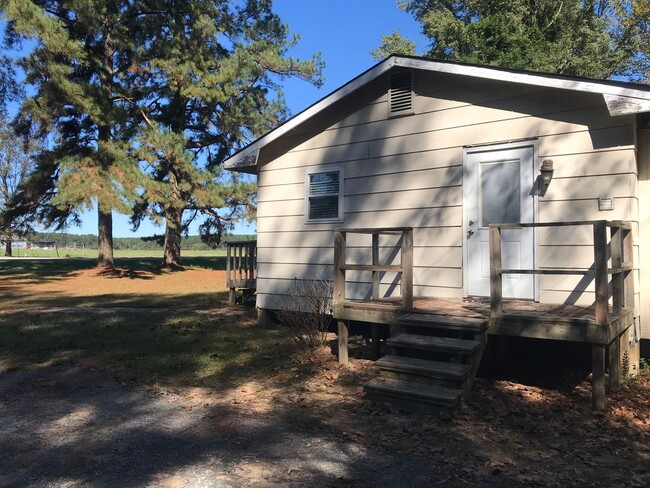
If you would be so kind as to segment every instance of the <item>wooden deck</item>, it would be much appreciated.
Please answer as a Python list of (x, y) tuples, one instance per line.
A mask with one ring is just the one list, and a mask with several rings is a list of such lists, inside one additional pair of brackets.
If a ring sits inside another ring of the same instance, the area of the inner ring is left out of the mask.
[[(479, 318), (485, 320), (487, 334), (588, 343), (592, 346), (592, 402), (594, 410), (602, 410), (605, 405), (605, 379), (606, 355), (609, 356), (610, 390), (615, 391), (621, 387), (621, 336), (634, 322), (634, 294), (632, 225), (628, 222), (599, 220), (592, 221), (501, 224), (491, 224), (489, 229), (490, 281), (489, 299), (455, 301), (413, 297), (413, 257), (414, 235), (412, 227), (335, 230), (333, 314), (338, 323), (339, 347), (339, 362), (344, 363), (348, 361), (347, 348), (348, 321), (353, 321), (391, 325), (391, 336), (401, 332), (400, 322), (406, 314), (420, 314), (440, 329), (440, 316), (452, 317), (457, 321)], [(505, 228), (567, 227), (586, 226), (592, 228), (594, 265), (585, 269), (563, 268), (508, 269), (503, 267), (501, 233)], [(509, 274), (558, 275), (579, 275), (593, 277), (595, 292), (595, 304), (590, 307), (503, 299), (502, 277)], [(346, 296), (346, 271), (364, 271), (372, 274), (371, 300), (355, 301)], [(366, 234), (371, 236), (370, 257), (372, 261), (368, 264), (347, 263), (347, 234)], [(379, 262), (379, 238), (381, 234), (399, 235), (399, 265)], [(400, 297), (393, 300), (380, 297), (381, 273), (397, 273), (400, 278)], [(378, 337), (377, 326), (372, 327), (373, 340)]]
[[(588, 307), (560, 304), (547, 304), (524, 300), (503, 300), (503, 315), (497, 318), (490, 318), (490, 298), (480, 299), (451, 300), (417, 297), (414, 299), (412, 313), (431, 314), (461, 318), (482, 318), (489, 322), (488, 334), (590, 343), (608, 345), (632, 323), (632, 311), (624, 309), (616, 312), (610, 310), (608, 328), (596, 324), (594, 306)], [(402, 309), (400, 298), (367, 301), (358, 301), (348, 300), (335, 306), (334, 317), (338, 320), (350, 320), (390, 325), (407, 312)]]
[(253, 296), (256, 290), (257, 268), (257, 240), (244, 240), (242, 241), (232, 241), (226, 242), (227, 249), (226, 264), (226, 285), (229, 289), (229, 305), (234, 305), (236, 300), (236, 290), (242, 290), (241, 302), (244, 303), (249, 298)]

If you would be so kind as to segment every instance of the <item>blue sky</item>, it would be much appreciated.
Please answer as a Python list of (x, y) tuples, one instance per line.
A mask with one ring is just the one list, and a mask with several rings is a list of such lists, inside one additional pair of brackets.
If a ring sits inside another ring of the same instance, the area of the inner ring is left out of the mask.
[[(309, 58), (318, 51), (326, 63), (324, 72), (325, 84), (319, 89), (301, 80), (286, 80), (284, 84), (285, 98), (292, 113), (296, 114), (375, 64), (369, 53), (380, 44), (380, 35), (389, 34), (396, 28), (406, 37), (416, 42), (418, 54), (426, 49), (425, 41), (419, 30), (419, 26), (412, 17), (396, 7), (396, 0), (274, 0), (274, 10), (289, 27), (291, 32), (301, 35), (300, 43), (289, 53), (294, 57)], [(156, 228), (148, 222), (142, 224), (137, 233), (131, 232), (127, 216), (114, 214), (114, 237), (144, 236), (164, 232), (164, 227)], [(85, 234), (97, 234), (97, 221), (95, 212), (88, 212), (83, 215), (82, 227), (71, 227), (67, 232)], [(240, 225), (235, 229), (235, 233), (255, 233), (255, 227)], [(191, 233), (196, 233), (196, 229), (191, 229)]]

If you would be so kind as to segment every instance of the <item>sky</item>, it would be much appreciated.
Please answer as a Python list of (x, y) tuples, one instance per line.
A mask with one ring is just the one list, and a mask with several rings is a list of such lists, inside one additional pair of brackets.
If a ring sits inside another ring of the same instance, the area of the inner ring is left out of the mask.
[[(418, 54), (426, 50), (426, 43), (415, 20), (396, 6), (397, 0), (274, 0), (274, 10), (289, 27), (292, 34), (300, 34), (301, 40), (288, 54), (294, 57), (308, 59), (319, 51), (325, 63), (323, 86), (319, 89), (301, 80), (285, 80), (283, 84), (286, 100), (291, 113), (295, 115), (375, 64), (369, 52), (380, 44), (380, 37), (396, 29), (416, 43)], [(156, 228), (149, 222), (143, 223), (137, 233), (131, 232), (127, 216), (114, 214), (114, 237), (145, 236), (165, 232), (163, 227)], [(82, 234), (97, 234), (96, 212), (85, 212), (82, 217), (82, 227), (70, 227), (67, 232)], [(234, 233), (255, 233), (255, 226), (237, 225)], [(190, 228), (190, 234), (197, 234), (196, 228)]]

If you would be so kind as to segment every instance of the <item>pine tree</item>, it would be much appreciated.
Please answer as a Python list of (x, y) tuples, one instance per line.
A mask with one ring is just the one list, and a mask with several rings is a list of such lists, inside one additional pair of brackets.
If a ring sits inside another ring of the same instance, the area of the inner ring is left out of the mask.
[(416, 55), (416, 47), (415, 43), (403, 37), (399, 31), (395, 30), (389, 35), (385, 35), (380, 38), (382, 44), (378, 47), (372, 50), (370, 54), (375, 61), (380, 61), (394, 54), (399, 55)]
[(255, 184), (221, 171), (221, 162), (246, 142), (279, 124), (287, 115), (278, 80), (284, 76), (297, 76), (318, 84), (321, 68), (318, 56), (309, 61), (299, 61), (286, 56), (286, 52), (298, 39), (289, 36), (288, 29), (273, 12), (269, 0), (248, 0), (241, 2), (218, 0), (189, 0), (182, 2), (167, 0), (150, 0), (148, 8), (158, 12), (143, 29), (147, 47), (140, 55), (137, 82), (147, 94), (140, 105), (148, 126), (139, 136), (139, 146), (143, 169), (150, 177), (141, 200), (135, 204), (133, 222), (136, 227), (146, 216), (165, 222), (164, 265), (179, 266), (181, 234), (198, 214), (205, 219), (199, 230), (207, 241), (218, 243), (224, 231), (236, 217), (250, 213), (254, 205)]
[(34, 87), (36, 93), (24, 101), (19, 116), (18, 127), (41, 136), (51, 134), (54, 140), (48, 155), (44, 154), (29, 183), (32, 198), (39, 193), (52, 196), (49, 204), (74, 217), (77, 211), (98, 206), (98, 266), (113, 266), (112, 225), (112, 210), (129, 213), (132, 200), (136, 197), (139, 173), (131, 145), (141, 119), (136, 107), (137, 88), (131, 83), (138, 25), (142, 18), (139, 2), (107, 0), (0, 0), (0, 10), (9, 21), (7, 41), (15, 46), (25, 39), (35, 40), (37, 46), (19, 62), (26, 75), (26, 81)]
[(426, 57), (439, 59), (596, 78), (608, 78), (612, 76), (633, 76), (643, 69), (638, 63), (639, 44), (641, 36), (638, 24), (630, 21), (635, 0), (485, 0), (447, 1), (443, 0), (409, 0), (400, 3), (400, 7), (411, 14), (421, 24), (423, 34), (431, 41)]

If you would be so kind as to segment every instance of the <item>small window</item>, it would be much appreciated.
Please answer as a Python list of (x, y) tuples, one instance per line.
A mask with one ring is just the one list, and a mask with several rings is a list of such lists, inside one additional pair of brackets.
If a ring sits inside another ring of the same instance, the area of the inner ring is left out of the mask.
[(306, 222), (343, 221), (343, 173), (341, 168), (336, 169), (313, 172), (306, 173)]
[(392, 75), (391, 74), (390, 81), (389, 113), (390, 117), (413, 114), (412, 71), (403, 71)]

